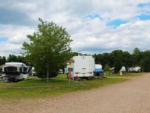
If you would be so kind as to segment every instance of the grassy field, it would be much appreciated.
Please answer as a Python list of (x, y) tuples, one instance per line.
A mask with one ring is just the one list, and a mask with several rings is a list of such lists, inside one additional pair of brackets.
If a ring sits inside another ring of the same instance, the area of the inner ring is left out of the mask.
[(55, 78), (50, 79), (49, 82), (46, 82), (46, 80), (40, 79), (35, 77), (31, 77), (28, 79), (23, 81), (12, 83), (0, 83), (0, 99), (6, 99), (31, 98), (44, 97), (51, 96), (55, 95), (62, 94), (69, 92), (84, 90), (100, 87), (108, 85), (125, 81), (135, 76), (143, 75), (140, 73), (136, 73), (126, 74), (122, 76), (120, 76), (116, 74), (111, 75), (107, 73), (106, 78), (102, 79), (104, 80), (95, 79), (91, 80), (75, 81), (68, 80), (65, 75), (60, 75)]

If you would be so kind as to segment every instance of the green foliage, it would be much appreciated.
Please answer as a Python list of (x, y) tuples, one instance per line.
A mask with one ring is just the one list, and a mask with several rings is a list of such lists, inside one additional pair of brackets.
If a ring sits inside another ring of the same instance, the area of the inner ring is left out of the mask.
[(150, 72), (150, 51), (146, 51), (141, 54), (141, 58), (139, 63), (140, 63), (143, 69), (143, 71), (148, 72)]
[(121, 67), (123, 64), (122, 60), (123, 58), (123, 51), (121, 50), (116, 50), (112, 52), (111, 55), (113, 59), (114, 64), (113, 67), (115, 67), (115, 72), (118, 72), (121, 68)]
[(140, 62), (141, 56), (141, 51), (137, 48), (136, 47), (133, 51), (132, 56), (131, 54), (133, 61), (132, 59), (133, 64), (140, 65), (139, 60)]
[(150, 72), (150, 51), (143, 51), (143, 52), (141, 51), (137, 48), (136, 47), (133, 51), (133, 53), (130, 53), (126, 51), (118, 50), (113, 51), (110, 53), (106, 53), (95, 55), (94, 54), (96, 63), (101, 63), (103, 66), (108, 65), (111, 67), (115, 67), (115, 72), (118, 72), (120, 70), (121, 66), (125, 66), (126, 68), (134, 66), (141, 66), (143, 70), (143, 71), (148, 72)]
[(18, 56), (10, 54), (7, 59), (7, 62), (22, 62), (26, 63), (25, 60), (26, 59), (22, 56)]
[(4, 64), (5, 64), (6, 61), (6, 57), (3, 56), (2, 58), (0, 55), (0, 66)]
[(141, 54), (140, 53), (141, 51), (137, 48), (135, 48), (133, 51), (133, 55), (137, 56)]
[(110, 71), (110, 67), (107, 63), (104, 68), (104, 71)]
[(70, 44), (72, 40), (71, 41), (70, 36), (66, 30), (66, 29), (52, 22), (46, 22), (41, 19), (39, 19), (40, 22), (38, 26), (38, 31), (32, 34), (27, 36), (30, 41), (31, 42), (26, 42), (23, 44), (23, 48), (26, 56), (29, 61), (33, 64), (34, 64), (35, 69), (38, 73), (38, 76), (41, 77), (45, 78), (46, 77), (52, 77), (57, 75), (57, 72), (60, 67), (62, 67), (67, 60), (72, 56), (71, 51)]

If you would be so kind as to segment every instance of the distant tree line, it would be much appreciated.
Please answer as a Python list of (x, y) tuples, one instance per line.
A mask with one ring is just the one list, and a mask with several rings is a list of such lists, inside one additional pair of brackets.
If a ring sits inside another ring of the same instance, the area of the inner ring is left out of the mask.
[[(110, 53), (96, 54), (94, 55), (96, 64), (102, 64), (104, 68), (113, 67), (115, 67), (115, 72), (118, 72), (122, 66), (125, 66), (127, 68), (129, 67), (140, 66), (144, 72), (150, 72), (150, 52), (149, 50), (145, 51), (141, 51), (137, 48), (136, 47), (132, 53), (130, 53), (126, 51), (119, 50), (115, 50)], [(6, 58), (5, 56), (0, 56), (0, 65), (6, 64), (4, 63), (6, 62), (23, 62), (27, 64), (31, 64), (30, 62), (26, 60), (26, 58), (22, 56), (10, 55)], [(79, 55), (76, 53), (74, 53), (74, 55)]]
[(110, 53), (96, 54), (94, 55), (96, 63), (98, 64), (102, 64), (104, 68), (105, 67), (115, 67), (115, 72), (118, 72), (121, 68), (123, 66), (127, 67), (126, 68), (135, 66), (139, 66), (141, 67), (143, 71), (148, 72), (150, 72), (150, 52), (149, 50), (145, 51), (141, 51), (137, 48), (135, 48), (132, 53), (130, 53), (126, 51), (119, 50), (115, 50)]
[(6, 64), (4, 63), (6, 62), (22, 62), (27, 63), (25, 59), (26, 58), (22, 56), (12, 55), (7, 56), (9, 57), (1, 56), (0, 57), (0, 65)]
[(6, 57), (4, 56), (0, 56), (0, 65), (1, 65), (5, 64), (6, 60)]

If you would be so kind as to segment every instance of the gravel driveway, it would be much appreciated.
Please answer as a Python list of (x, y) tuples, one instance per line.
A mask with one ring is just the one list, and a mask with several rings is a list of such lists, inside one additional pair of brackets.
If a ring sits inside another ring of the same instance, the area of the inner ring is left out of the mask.
[(36, 99), (24, 100), (20, 100), (9, 102), (0, 102), (0, 113), (150, 113), (150, 74), (146, 74), (144, 75), (136, 78), (122, 83), (95, 89), (86, 91), (82, 91), (73, 93), (66, 94), (61, 96), (50, 98)]

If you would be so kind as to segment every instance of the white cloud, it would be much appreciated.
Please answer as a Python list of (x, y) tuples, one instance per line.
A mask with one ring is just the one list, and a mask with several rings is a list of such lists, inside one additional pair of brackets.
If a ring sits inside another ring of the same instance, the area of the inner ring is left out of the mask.
[[(142, 21), (136, 20), (138, 21), (131, 22), (122, 26), (119, 27), (115, 30), (111, 29), (110, 28), (108, 32), (98, 32), (100, 33), (94, 36), (94, 34), (90, 36), (88, 35), (90, 34), (85, 35), (84, 33), (83, 37), (81, 33), (79, 36), (74, 36), (79, 38), (77, 38), (77, 41), (74, 37), (75, 40), (73, 48), (79, 48), (79, 50), (85, 48), (99, 48), (99, 50), (103, 49), (106, 50), (111, 48), (112, 49), (116, 49), (131, 50), (136, 47), (138, 47), (142, 49), (150, 49), (148, 42), (150, 42), (150, 34), (149, 36), (150, 31), (149, 27), (150, 25), (150, 21)], [(81, 36), (83, 38), (80, 38)], [(86, 32), (88, 32), (87, 30)], [(90, 25), (89, 26), (90, 28)], [(90, 30), (89, 31), (90, 33)]]
[[(64, 0), (54, 0), (56, 1), (46, 0), (38, 1), (34, 0), (30, 1), (30, 0), (23, 1), (15, 0), (13, 2), (5, 0), (8, 1), (0, 5), (0, 6), (9, 6), (15, 8), (24, 12), (37, 24), (39, 16), (45, 20), (53, 21), (60, 25), (66, 27), (72, 37), (73, 41), (71, 45), (74, 51), (79, 51), (84, 50), (92, 53), (104, 50), (122, 49), (126, 50), (130, 50), (136, 47), (143, 49), (150, 49), (148, 42), (150, 42), (150, 34), (149, 36), (150, 31), (149, 27), (150, 25), (150, 21), (143, 21), (135, 19), (134, 17), (146, 11), (137, 7), (138, 3), (145, 3), (150, 2), (149, 0), (110, 0), (68, 0), (70, 1)], [(33, 28), (26, 26), (0, 25), (0, 36), (8, 37), (8, 42), (0, 45), (5, 47), (9, 45), (12, 47), (5, 49), (0, 49), (0, 53), (6, 55), (10, 53), (14, 50), (18, 51), (22, 44), (26, 39), (26, 35), (33, 32)], [(107, 22), (114, 19), (118, 19), (118, 18), (127, 20), (129, 23), (123, 24), (115, 29), (107, 26)], [(98, 14), (101, 18), (87, 18), (85, 17), (92, 14)]]
[(31, 28), (23, 26), (22, 27), (20, 26), (16, 26), (12, 25), (14, 26), (9, 25), (5, 26), (4, 25), (0, 25), (0, 29), (3, 29), (0, 31), (0, 35), (7, 38), (7, 41), (6, 41), (2, 43), (0, 43), (0, 51), (1, 55), (15, 54), (19, 54), (21, 52), (22, 44), (25, 41), (27, 41), (27, 39), (26, 35), (32, 33), (33, 33), (34, 29), (33, 31), (33, 28)]

